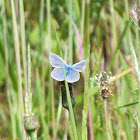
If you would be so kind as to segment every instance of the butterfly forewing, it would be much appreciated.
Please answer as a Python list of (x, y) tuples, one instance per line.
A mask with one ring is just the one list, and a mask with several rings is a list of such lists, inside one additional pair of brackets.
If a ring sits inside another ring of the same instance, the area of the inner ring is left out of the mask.
[(84, 61), (80, 61), (80, 62), (75, 64), (71, 67), (75, 68), (73, 69), (79, 72), (82, 72), (86, 67), (86, 60), (82, 60)]
[(80, 75), (78, 71), (73, 70), (67, 75), (66, 79), (67, 77), (67, 82), (70, 83), (72, 83), (78, 81), (80, 79)]
[(63, 60), (57, 55), (53, 53), (50, 53), (50, 62), (53, 67), (59, 68), (63, 68), (63, 62), (65, 66), (66, 65), (67, 65), (65, 61)]
[(63, 68), (55, 68), (51, 73), (51, 75), (55, 80), (60, 81), (64, 81), (65, 77), (64, 79), (64, 73)]

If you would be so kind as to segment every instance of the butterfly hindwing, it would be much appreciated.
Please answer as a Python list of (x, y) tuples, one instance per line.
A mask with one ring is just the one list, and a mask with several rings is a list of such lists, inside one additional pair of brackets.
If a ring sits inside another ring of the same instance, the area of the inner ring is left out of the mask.
[(59, 68), (63, 68), (63, 62), (65, 66), (66, 65), (67, 65), (65, 61), (63, 60), (57, 55), (53, 53), (50, 53), (50, 57), (48, 58), (50, 58), (50, 62), (53, 67)]
[(81, 61), (77, 63), (72, 66), (74, 70), (79, 71), (77, 72), (82, 72), (86, 67), (86, 60), (82, 60), (84, 61)]
[(63, 68), (55, 68), (51, 73), (51, 75), (55, 80), (60, 81), (64, 81), (65, 77), (64, 79), (64, 73)]
[(80, 79), (80, 75), (78, 71), (72, 70), (71, 70), (66, 77), (67, 79), (68, 84), (69, 83), (73, 83), (79, 80)]

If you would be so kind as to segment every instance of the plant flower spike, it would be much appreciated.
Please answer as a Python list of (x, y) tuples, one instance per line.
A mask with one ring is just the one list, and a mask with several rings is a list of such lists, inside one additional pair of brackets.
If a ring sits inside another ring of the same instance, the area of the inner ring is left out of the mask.
[(107, 110), (107, 101), (106, 99), (110, 97), (111, 96), (112, 96), (110, 87), (111, 87), (110, 83), (113, 81), (116, 76), (111, 77), (110, 75), (108, 76), (105, 71), (102, 71), (102, 75), (101, 73), (100, 76), (96, 77), (98, 76), (96, 74), (95, 78), (90, 78), (91, 82), (91, 85), (92, 87), (95, 86), (99, 88), (99, 87), (101, 88), (100, 93), (100, 97), (103, 101), (104, 99), (104, 103), (105, 117), (105, 121), (106, 135), (106, 139), (109, 140), (108, 125)]
[(101, 88), (100, 93), (100, 97), (103, 101), (103, 99), (107, 99), (108, 97), (112, 96), (110, 88), (112, 86), (110, 84), (116, 76), (111, 77), (110, 75), (107, 75), (105, 71), (102, 71), (102, 75), (101, 73), (99, 77), (98, 74), (94, 77), (90, 78), (91, 82), (91, 87), (95, 86), (99, 88)]
[[(73, 92), (72, 87), (74, 82), (76, 82), (80, 79), (80, 75), (79, 72), (82, 72), (86, 67), (86, 60), (80, 61), (80, 62), (75, 64), (71, 66), (69, 65), (57, 55), (53, 53), (50, 53), (50, 62), (52, 66), (53, 68), (54, 66), (54, 70), (51, 73), (52, 78), (60, 82), (61, 91), (62, 93), (62, 104), (64, 108), (68, 109), (68, 105), (66, 93), (65, 82), (64, 83), (65, 78), (64, 74), (64, 70), (65, 69), (66, 79), (68, 83), (70, 94), (73, 108), (76, 103), (73, 96)], [(64, 63), (64, 68), (63, 70), (63, 65)]]

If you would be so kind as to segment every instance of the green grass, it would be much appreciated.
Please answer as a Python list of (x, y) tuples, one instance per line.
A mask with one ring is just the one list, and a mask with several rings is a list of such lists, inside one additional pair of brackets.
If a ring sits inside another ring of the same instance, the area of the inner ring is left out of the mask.
[[(23, 119), (24, 113), (28, 114), (25, 108), (25, 95), (28, 91), (27, 87), (31, 84), (32, 101), (32, 111), (37, 119), (37, 136), (39, 140), (54, 139), (72, 139), (76, 140), (97, 139), (103, 140), (107, 138), (113, 140), (125, 139), (132, 140), (139, 140), (140, 134), (139, 122), (140, 120), (140, 100), (139, 96), (140, 92), (140, 42), (139, 36), (140, 28), (139, 22), (134, 20), (131, 10), (135, 10), (135, 3), (130, 0), (121, 1), (113, 0), (105, 1), (77, 0), (57, 1), (43, 0), (34, 2), (26, 0), (14, 1), (1, 0), (0, 5), (0, 91), (0, 138), (9, 140), (18, 138), (24, 140), (26, 136), (23, 125)], [(69, 118), (65, 110), (62, 106), (62, 100), (59, 83), (51, 78), (51, 74), (52, 68), (49, 61), (49, 56), (50, 52), (56, 53), (71, 65), (84, 59), (87, 59), (87, 67), (84, 73), (80, 73), (80, 80), (73, 85), (73, 90), (76, 103), (73, 111), (67, 82), (65, 80), (69, 110)], [(107, 110), (104, 110), (104, 101), (99, 98), (100, 89), (95, 87), (91, 87), (89, 78), (94, 77), (101, 72), (106, 69), (107, 73), (112, 72), (112, 76), (117, 75), (111, 85), (112, 96), (106, 100)], [(27, 48), (29, 42), (31, 49), (31, 83), (27, 83)], [(108, 125), (106, 127), (106, 121)], [(76, 27), (72, 24), (73, 22)], [(107, 116), (105, 121), (106, 113)]]

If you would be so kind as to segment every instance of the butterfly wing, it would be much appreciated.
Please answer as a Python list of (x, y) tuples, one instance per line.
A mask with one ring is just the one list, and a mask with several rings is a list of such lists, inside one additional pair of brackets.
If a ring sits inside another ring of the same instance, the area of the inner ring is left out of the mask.
[(82, 60), (84, 61), (81, 61), (77, 63), (72, 66), (74, 70), (79, 71), (77, 72), (82, 72), (86, 67), (86, 60)]
[(80, 79), (80, 75), (79, 72), (72, 69), (67, 75), (66, 77), (67, 79), (68, 84), (69, 83), (73, 83), (79, 80)]
[[(73, 83), (79, 80), (80, 79), (80, 75), (79, 72), (72, 69), (68, 72), (68, 73), (66, 77), (68, 83)], [(55, 80), (60, 81), (64, 81), (65, 80), (63, 68), (55, 68), (51, 73), (51, 75)]]
[(66, 65), (68, 64), (61, 58), (57, 55), (53, 53), (50, 53), (50, 57), (49, 55), (51, 65), (54, 67), (59, 68), (63, 68), (63, 62), (65, 66)]
[(55, 68), (51, 73), (51, 75), (55, 80), (60, 81), (64, 81), (65, 77), (64, 79), (64, 73), (63, 68)]

